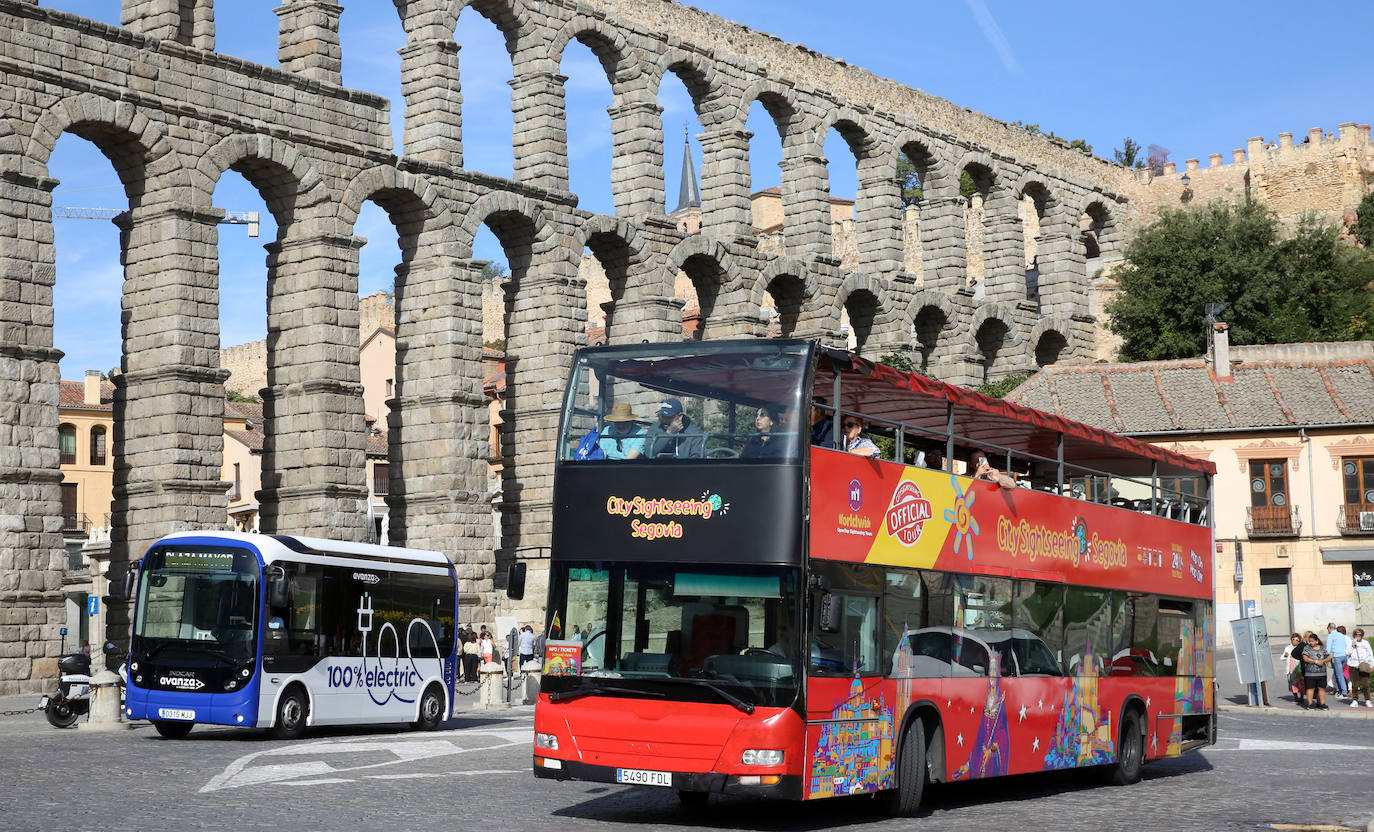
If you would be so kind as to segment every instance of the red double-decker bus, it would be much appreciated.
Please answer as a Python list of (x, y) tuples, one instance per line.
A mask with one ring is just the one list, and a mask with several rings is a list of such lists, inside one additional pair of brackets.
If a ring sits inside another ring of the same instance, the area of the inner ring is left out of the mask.
[(754, 341), (588, 348), (576, 356), (565, 403), (554, 489), (553, 538), (544, 675), (535, 718), (535, 775), (676, 789), (685, 802), (701, 802), (711, 792), (805, 799), (884, 791), (894, 814), (913, 814), (926, 784), (1095, 765), (1115, 783), (1133, 783), (1148, 760), (1174, 756), (1214, 741), (1210, 463), (801, 341)]

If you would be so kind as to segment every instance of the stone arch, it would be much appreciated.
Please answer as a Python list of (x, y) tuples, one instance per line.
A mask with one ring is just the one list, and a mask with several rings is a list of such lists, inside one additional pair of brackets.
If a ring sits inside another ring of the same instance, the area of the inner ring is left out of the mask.
[(750, 289), (748, 304), (749, 310), (762, 310), (767, 299), (771, 295), (777, 325), (768, 324), (768, 334), (783, 337), (792, 337), (800, 335), (809, 329), (806, 322), (807, 313), (818, 293), (814, 277), (803, 261), (790, 257), (779, 257), (770, 261), (754, 280)]
[(451, 15), (454, 26), (447, 32), (451, 36), (456, 30), (457, 22), (463, 11), (470, 8), (496, 26), (506, 40), (507, 49), (513, 59), (539, 43), (534, 36), (535, 28), (530, 22), (530, 14), (523, 0), (453, 0), (453, 10)]
[(600, 62), (612, 87), (613, 94), (620, 94), (623, 87), (637, 78), (641, 72), (641, 65), (630, 58), (632, 50), (622, 33), (616, 28), (599, 19), (577, 14), (554, 37), (549, 46), (547, 63), (555, 71), (560, 67), (565, 48), (574, 39), (588, 47)]
[(596, 263), (605, 276), (607, 299), (598, 304), (596, 294), (600, 287), (590, 285), (592, 281), (583, 286), (589, 335), (594, 328), (593, 322), (601, 317), (594, 310), (598, 305), (604, 315), (604, 343), (617, 343), (622, 333), (634, 331), (636, 313), (633, 308), (651, 288), (636, 281), (636, 276), (657, 273), (647, 266), (652, 256), (641, 239), (635, 226), (625, 220), (604, 215), (594, 215), (576, 230), (568, 247), (571, 258), (579, 261), (585, 256), (583, 252), (589, 248)]
[(70, 132), (95, 144), (110, 160), (125, 189), (131, 208), (140, 206), (151, 182), (173, 187), (184, 185), (180, 165), (166, 137), (166, 129), (162, 122), (147, 117), (129, 101), (116, 101), (90, 93), (80, 93), (63, 99), (50, 106), (33, 125), (24, 155), (29, 161), (45, 167), (62, 133)]
[(1078, 216), (1078, 237), (1077, 242), (1082, 248), (1086, 260), (1108, 262), (1120, 258), (1120, 232), (1116, 217), (1106, 197), (1098, 191), (1087, 195), (1082, 201)]
[(1057, 363), (1071, 355), (1072, 345), (1070, 321), (1062, 316), (1051, 316), (1039, 320), (1026, 341), (1028, 352), (1027, 358), (1031, 366), (1042, 367)]
[(727, 107), (722, 105), (724, 91), (713, 62), (703, 55), (678, 48), (669, 48), (662, 53), (647, 80), (647, 92), (652, 100), (657, 101), (662, 80), (666, 73), (671, 72), (679, 77), (688, 91), (702, 127), (707, 129), (728, 119), (731, 115)]
[(1023, 344), (1017, 332), (1014, 304), (1005, 303), (987, 303), (979, 308), (972, 317), (968, 331), (972, 355), (976, 356), (983, 369), (981, 382), (993, 381), (1016, 369), (1006, 360), (1008, 356), (1018, 356)]
[(1045, 244), (1060, 211), (1060, 201), (1055, 192), (1044, 180), (1033, 171), (1026, 171), (1014, 187), (1014, 194), (1019, 204), (1023, 226), (1023, 251), (1025, 259), (1025, 289), (1027, 298), (1038, 300), (1040, 293), (1040, 279), (1043, 269), (1041, 261), (1042, 254), (1051, 256), (1057, 253), (1053, 244), (1046, 248)]
[(472, 258), (472, 248), (477, 232), (484, 223), (488, 224), (499, 239), (506, 244), (503, 234), (514, 232), (521, 221), (528, 224), (528, 229), (531, 233), (530, 245), (532, 253), (549, 248), (553, 240), (553, 236), (538, 204), (526, 197), (506, 191), (491, 191), (478, 198), (466, 212), (455, 240), (459, 257)]
[(949, 295), (930, 289), (922, 289), (915, 294), (907, 308), (907, 314), (913, 346), (919, 357), (918, 365), (923, 369), (942, 362), (951, 351), (951, 344), (958, 327), (958, 309)]
[(850, 325), (854, 351), (866, 355), (896, 340), (893, 330), (894, 308), (883, 281), (865, 273), (852, 272), (846, 275), (836, 295), (830, 317), (834, 324), (833, 331), (839, 332), (842, 319), (847, 315)]
[(224, 137), (198, 160), (191, 184), (197, 207), (210, 208), (214, 190), (223, 174), (231, 169), (241, 172), (258, 188), (279, 226), (279, 232), (285, 234), (288, 223), (309, 216), (325, 216), (331, 199), (329, 189), (315, 167), (288, 142), (267, 135), (238, 133)]
[(877, 129), (864, 115), (847, 107), (834, 107), (820, 116), (804, 134), (808, 136), (810, 144), (819, 151), (824, 147), (829, 130), (833, 128), (840, 132), (858, 161), (876, 158), (880, 155), (882, 146)]
[(686, 288), (678, 285), (678, 273), (686, 275), (695, 293), (697, 303), (695, 315), (689, 302), (684, 310), (684, 329), (690, 329), (692, 338), (699, 340), (713, 337), (713, 331), (720, 328), (722, 323), (718, 314), (726, 296), (738, 287), (738, 280), (732, 281), (730, 276), (737, 273), (734, 260), (725, 244), (706, 235), (691, 235), (672, 249), (660, 273), (660, 288), (674, 294)]
[[(998, 184), (1001, 172), (999, 165), (990, 155), (984, 152), (975, 150), (967, 150), (953, 166), (953, 171), (956, 177), (963, 171), (971, 167), (980, 168), (987, 172), (990, 180), (986, 183), (990, 188)], [(981, 187), (983, 183), (978, 183)]]
[(757, 79), (746, 86), (734, 114), (730, 116), (730, 121), (742, 129), (749, 116), (753, 101), (758, 101), (773, 120), (778, 130), (784, 153), (806, 141), (802, 123), (802, 111), (796, 100), (796, 93), (794, 89), (766, 79)]
[(413, 215), (413, 221), (442, 226), (446, 223), (431, 223), (436, 219), (448, 215), (448, 208), (436, 188), (421, 176), (407, 171), (401, 171), (390, 165), (377, 165), (358, 174), (348, 185), (335, 213), (342, 229), (355, 226), (363, 204), (370, 200), (375, 201), (391, 214), (393, 210), (388, 204)]

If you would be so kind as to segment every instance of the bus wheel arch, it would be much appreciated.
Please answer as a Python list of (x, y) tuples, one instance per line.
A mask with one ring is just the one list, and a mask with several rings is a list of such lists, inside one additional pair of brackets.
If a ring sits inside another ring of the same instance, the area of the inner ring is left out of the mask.
[(288, 684), (279, 692), (273, 714), (272, 732), (279, 739), (287, 740), (299, 738), (310, 723), (312, 708), (311, 698), (305, 685), (297, 681)]
[(1144, 704), (1137, 696), (1131, 696), (1124, 701), (1121, 710), (1121, 719), (1117, 739), (1116, 760), (1102, 768), (1106, 782), (1116, 785), (1130, 785), (1139, 781), (1145, 758), (1145, 736), (1147, 728), (1147, 716)]
[(943, 726), (938, 707), (930, 700), (922, 700), (909, 706), (902, 721), (899, 735), (899, 744), (906, 739), (906, 731), (919, 721), (925, 735), (926, 762), (929, 782), (946, 782), (945, 744)]
[(418, 730), (435, 730), (443, 721), (445, 715), (448, 711), (448, 700), (447, 693), (442, 685), (437, 681), (430, 681), (423, 689), (422, 693), (417, 700), (417, 706), (416, 719), (412, 726)]
[[(926, 784), (943, 778), (943, 736), (937, 709), (931, 703), (918, 703), (909, 708), (901, 723), (894, 762), (894, 787), (884, 795), (887, 813), (897, 817), (913, 817), (920, 808)], [(931, 753), (934, 743), (941, 747), (940, 753)]]

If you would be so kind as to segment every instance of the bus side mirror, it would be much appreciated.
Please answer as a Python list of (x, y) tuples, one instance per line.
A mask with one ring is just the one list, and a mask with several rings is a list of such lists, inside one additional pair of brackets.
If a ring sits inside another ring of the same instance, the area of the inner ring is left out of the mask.
[(831, 634), (839, 632), (839, 606), (837, 596), (826, 591), (819, 598), (817, 613), (817, 627), (820, 632)]
[(512, 600), (523, 600), (525, 591), (527, 564), (516, 560), (508, 566), (506, 596)]
[(288, 606), (290, 601), (289, 580), (284, 569), (278, 566), (273, 568), (267, 584), (268, 606), (275, 608), (280, 608)]
[(138, 571), (141, 561), (136, 561), (129, 564), (124, 571), (123, 575), (117, 579), (107, 572), (105, 576), (109, 584), (109, 592), (111, 597), (117, 600), (128, 601), (134, 597)]

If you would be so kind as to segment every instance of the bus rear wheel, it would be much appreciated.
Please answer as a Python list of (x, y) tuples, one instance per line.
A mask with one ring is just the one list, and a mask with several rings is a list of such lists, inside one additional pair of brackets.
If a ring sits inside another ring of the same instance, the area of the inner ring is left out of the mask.
[(1123, 717), (1116, 762), (1107, 766), (1105, 771), (1107, 782), (1114, 785), (1129, 785), (1140, 781), (1144, 760), (1144, 743), (1141, 719), (1138, 710), (1129, 710)]
[(276, 709), (276, 718), (271, 731), (277, 739), (288, 740), (299, 738), (304, 732), (307, 723), (308, 705), (304, 692), (298, 687), (293, 687), (282, 694)]
[(430, 685), (425, 691), (420, 700), (417, 721), (412, 725), (418, 730), (431, 731), (437, 729), (442, 720), (444, 708), (444, 701), (442, 693), (437, 685)]
[(922, 799), (926, 776), (926, 741), (924, 727), (920, 719), (912, 719), (908, 724), (899, 752), (896, 769), (896, 788), (884, 795), (887, 813), (895, 817), (912, 817), (917, 813)]
[(194, 723), (186, 722), (155, 721), (154, 726), (158, 734), (164, 738), (169, 739), (183, 739), (187, 737), (192, 729)]

